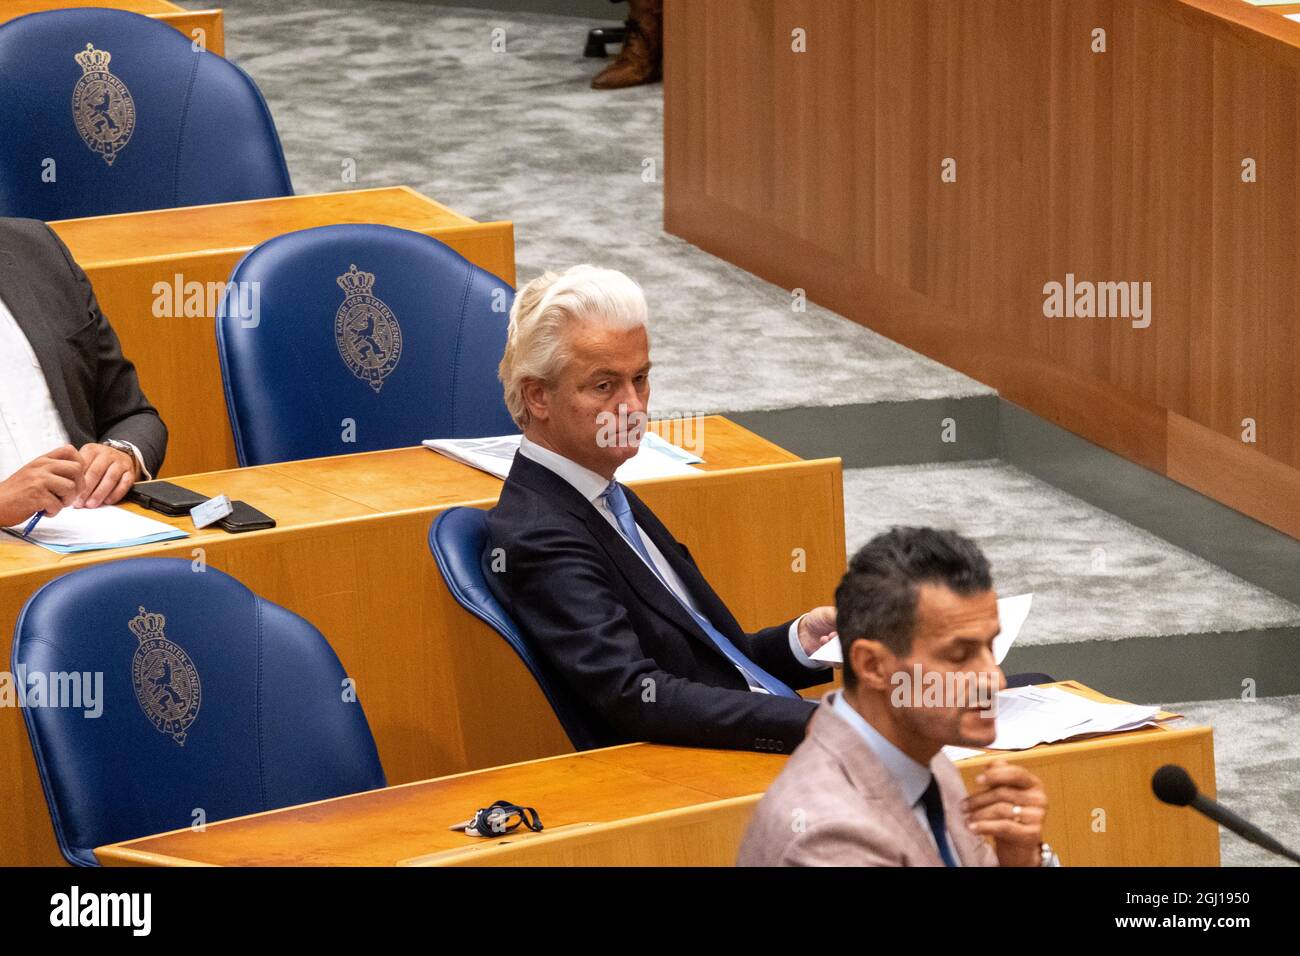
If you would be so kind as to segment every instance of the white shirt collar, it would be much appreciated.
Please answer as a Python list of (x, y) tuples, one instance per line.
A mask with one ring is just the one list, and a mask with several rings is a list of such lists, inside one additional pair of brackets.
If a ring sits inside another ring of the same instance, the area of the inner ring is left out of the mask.
[(525, 435), (520, 442), (519, 453), (548, 469), (563, 479), (573, 487), (588, 501), (594, 504), (609, 486), (610, 481), (599, 474), (555, 452), (529, 440)]
[(835, 714), (845, 720), (865, 741), (899, 785), (909, 806), (914, 806), (929, 786), (933, 775), (929, 767), (916, 761), (893, 744), (877, 731), (844, 697), (843, 692), (835, 692), (831, 704)]

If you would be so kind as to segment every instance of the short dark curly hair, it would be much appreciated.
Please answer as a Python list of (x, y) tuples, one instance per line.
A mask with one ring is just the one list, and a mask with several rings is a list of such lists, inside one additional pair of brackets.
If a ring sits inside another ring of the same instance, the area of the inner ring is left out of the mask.
[(873, 538), (856, 553), (835, 592), (836, 622), (844, 659), (843, 680), (848, 687), (856, 681), (849, 665), (849, 648), (856, 639), (878, 639), (899, 657), (910, 653), (914, 634), (918, 584), (926, 583), (941, 584), (964, 596), (993, 589), (990, 564), (976, 543), (955, 532), (924, 527), (895, 527)]

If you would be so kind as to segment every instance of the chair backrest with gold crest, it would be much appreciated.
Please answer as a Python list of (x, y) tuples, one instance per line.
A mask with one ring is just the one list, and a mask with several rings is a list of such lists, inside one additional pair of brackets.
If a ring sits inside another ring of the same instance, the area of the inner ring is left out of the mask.
[(423, 439), (482, 437), (517, 433), (496, 374), (505, 348), (514, 290), (503, 280), (470, 262), (449, 246), (422, 233), (375, 224), (348, 224), (317, 227), (274, 237), (251, 250), (234, 268), (217, 316), (217, 346), (238, 463), (252, 465), (418, 445)]
[(307, 620), (259, 597), (234, 578), (210, 566), (197, 570), (189, 559), (143, 558), (114, 561), (73, 571), (44, 585), (25, 604), (15, 628), (11, 669), (24, 694), (23, 713), (60, 849), (71, 864), (96, 866), (95, 846), (384, 786), (386, 781), (366, 717), (339, 661), (324, 637)]
[(277, 133), (266, 102), (249, 76), (235, 64), (200, 48), (171, 26), (145, 16), (119, 10), (82, 8), (28, 14), (0, 26), (0, 191), (0, 216), (53, 220), (291, 195), (293, 190)]

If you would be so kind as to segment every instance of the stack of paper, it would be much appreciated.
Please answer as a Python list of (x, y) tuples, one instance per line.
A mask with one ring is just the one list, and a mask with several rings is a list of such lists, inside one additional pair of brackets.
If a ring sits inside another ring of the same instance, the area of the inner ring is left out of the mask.
[[(64, 508), (54, 517), (43, 517), (25, 540), (58, 553), (69, 553), (123, 547), (185, 537), (187, 533), (164, 523), (138, 515), (115, 506), (102, 506), (97, 508)], [(22, 537), (27, 521), (21, 524), (3, 529), (16, 536)]]
[[(1098, 702), (1056, 687), (1025, 687), (1009, 689), (998, 694), (996, 715), (997, 736), (989, 750), (1017, 750), (1028, 749), (1041, 743), (1050, 743), (1095, 734), (1125, 731), (1155, 724), (1159, 708), (1154, 706)], [(974, 756), (985, 755), (986, 750), (949, 745), (943, 748), (943, 753), (954, 762)]]
[[(474, 439), (427, 439), (421, 444), (439, 453), (502, 479), (506, 478), (521, 441), (521, 435), (512, 435)], [(650, 432), (646, 432), (642, 438), (636, 455), (624, 463), (614, 474), (620, 482), (695, 473), (691, 466), (704, 460)]]
[(1154, 724), (1159, 708), (1155, 706), (1099, 702), (1056, 687), (1021, 687), (1005, 690), (998, 695), (996, 709), (997, 735), (989, 749), (1002, 750), (1022, 750), (1044, 743), (1050, 743), (1088, 735), (1124, 731)]

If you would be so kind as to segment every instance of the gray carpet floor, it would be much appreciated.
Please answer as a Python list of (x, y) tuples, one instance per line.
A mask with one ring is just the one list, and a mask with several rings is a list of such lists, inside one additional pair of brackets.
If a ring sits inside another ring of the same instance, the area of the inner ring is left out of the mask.
[[(228, 56), (251, 73), (270, 102), (298, 193), (406, 184), (478, 220), (509, 219), (515, 223), (519, 280), (584, 261), (622, 269), (642, 284), (650, 304), (655, 373), (651, 413), (660, 415), (840, 405), (989, 394), (987, 387), (815, 305), (794, 313), (787, 293), (662, 231), (662, 92), (659, 86), (601, 93), (587, 85), (602, 63), (580, 56), (588, 20), (440, 7), (398, 0), (225, 0)], [(1001, 462), (850, 470), (845, 473), (846, 539), (851, 549), (892, 524), (921, 522), (957, 528), (980, 542), (990, 555), (1002, 594), (1033, 590), (1037, 601), (1021, 640), (1044, 643), (1214, 630), (1227, 632), (1300, 622), (1300, 609)], [(1291, 845), (1300, 845), (1300, 697), (1171, 704), (1192, 721), (1214, 725), (1220, 798)], [(1274, 862), (1228, 833), (1223, 836), (1223, 862), (1233, 866)], [(356, 162), (356, 185), (343, 182), (340, 168), (348, 158)], [(505, 52), (491, 50), (494, 28), (504, 29)], [(191, 8), (208, 7), (208, 0), (179, 0)]]
[[(654, 371), (651, 412), (662, 416), (985, 394), (989, 388), (818, 306), (794, 313), (788, 293), (663, 231), (663, 98), (660, 84), (617, 91), (593, 92), (588, 83), (603, 63), (580, 55), (590, 20), (442, 7), (396, 0), (225, 0), (228, 57), (248, 71), (268, 99), (298, 193), (405, 184), (477, 220), (509, 219), (515, 223), (519, 282), (585, 261), (623, 270), (643, 286), (650, 306)], [(356, 162), (356, 184), (342, 182), (343, 160)], [(492, 52), (492, 30), (504, 29), (505, 52)], [(642, 181), (646, 162), (654, 164), (653, 181)], [(205, 0), (185, 0), (191, 8), (210, 6)]]
[[(1168, 704), (1167, 709), (1183, 715), (1189, 723), (1213, 726), (1218, 800), (1295, 851), (1300, 852), (1300, 726), (1300, 696), (1238, 700), (1206, 701)], [(1226, 866), (1292, 865), (1221, 828), (1221, 863)]]
[(991, 559), (999, 594), (1035, 593), (1035, 603), (1018, 641), (1026, 645), (1213, 632), (1236, 632), (1259, 628), (1300, 625), (1299, 607), (1157, 537), (1001, 461), (848, 469), (844, 473), (846, 541), (850, 554), (874, 535), (896, 524), (954, 528), (977, 542)]

